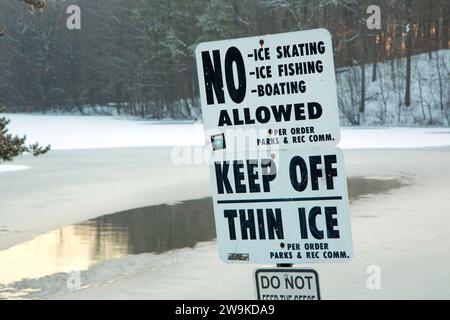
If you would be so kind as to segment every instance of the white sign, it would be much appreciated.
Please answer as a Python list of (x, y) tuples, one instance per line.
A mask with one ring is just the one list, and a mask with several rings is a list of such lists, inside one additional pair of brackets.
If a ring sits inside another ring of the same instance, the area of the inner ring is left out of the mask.
[(196, 55), (203, 119), (206, 132), (206, 142), (213, 142), (213, 150), (217, 149), (215, 138), (220, 137), (219, 146), (233, 152), (245, 150), (268, 149), (275, 146), (280, 149), (303, 147), (305, 145), (336, 145), (339, 141), (340, 137), (335, 75), (331, 35), (326, 29), (311, 30), (202, 43), (197, 46)]
[(212, 181), (215, 221), (220, 257), (225, 262), (242, 262), (275, 264), (284, 263), (349, 262), (352, 257), (352, 244), (348, 203), (347, 181), (344, 169), (344, 160), (342, 152), (336, 147), (306, 148), (302, 150), (287, 150), (230, 154), (223, 152), (215, 153), (210, 165), (210, 173)]
[(259, 300), (320, 300), (319, 280), (317, 272), (311, 269), (281, 268), (262, 268), (255, 271), (255, 283), (257, 298)]

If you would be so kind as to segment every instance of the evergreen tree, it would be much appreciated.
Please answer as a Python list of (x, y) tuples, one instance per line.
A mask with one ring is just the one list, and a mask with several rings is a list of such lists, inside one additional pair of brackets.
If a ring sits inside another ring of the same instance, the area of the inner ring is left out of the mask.
[[(43, 147), (37, 143), (29, 145), (26, 145), (26, 136), (21, 137), (8, 133), (8, 129), (7, 127), (10, 122), (10, 120), (4, 117), (0, 117), (0, 163), (6, 161), (12, 161), (16, 157), (26, 152), (33, 154), (34, 156), (38, 156), (44, 154), (50, 150), (50, 145)], [(1, 113), (4, 109), (0, 109)]]

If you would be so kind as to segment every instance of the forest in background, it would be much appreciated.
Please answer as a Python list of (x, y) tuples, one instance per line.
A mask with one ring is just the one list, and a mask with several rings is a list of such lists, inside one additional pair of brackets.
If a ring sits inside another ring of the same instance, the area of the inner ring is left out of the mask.
[[(338, 76), (338, 92), (347, 94), (339, 96), (341, 115), (346, 122), (353, 125), (361, 124), (371, 99), (371, 83), (383, 81), (391, 85), (385, 90), (398, 97), (395, 104), (381, 95), (382, 109), (395, 108), (395, 112), (406, 110), (411, 104), (411, 73), (415, 70), (410, 56), (425, 52), (437, 70), (432, 75), (442, 72), (436, 80), (436, 85), (440, 85), (434, 106), (448, 116), (448, 59), (431, 53), (449, 47), (449, 30), (450, 0), (399, 0), (383, 1), (349, 0), (197, 0), (193, 1), (179, 0), (48, 0), (43, 12), (30, 12), (25, 4), (15, 1), (0, 1), (0, 28), (3, 35), (0, 39), (0, 104), (15, 112), (50, 112), (87, 113), (113, 109), (116, 114), (156, 119), (193, 119), (201, 116), (194, 52), (196, 44), (205, 41), (318, 28), (327, 28), (333, 36), (334, 55)], [(73, 3), (81, 7), (81, 30), (67, 30), (66, 25), (66, 8)], [(366, 26), (367, 6), (375, 4), (381, 7), (381, 30), (369, 30)], [(423, 124), (435, 124), (430, 111), (423, 119)], [(401, 61), (391, 64), (390, 71), (383, 67), (391, 61)], [(392, 123), (380, 116), (380, 123)], [(430, 81), (422, 77), (421, 82)]]

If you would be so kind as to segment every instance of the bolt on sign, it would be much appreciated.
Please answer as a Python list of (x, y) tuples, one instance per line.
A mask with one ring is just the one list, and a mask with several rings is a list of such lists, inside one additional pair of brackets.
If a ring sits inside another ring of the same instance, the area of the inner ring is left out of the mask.
[(326, 29), (313, 30), (203, 43), (198, 45), (196, 53), (202, 109), (207, 145), (213, 155), (210, 166), (213, 194), (215, 221), (220, 256), (223, 261), (231, 263), (289, 263), (346, 262), (352, 259), (352, 244), (348, 204), (347, 184), (342, 153), (336, 146), (340, 138), (340, 134), (331, 37)]
[[(236, 151), (243, 150), (265, 149), (275, 146), (280, 148), (310, 145), (336, 145), (340, 138), (338, 110), (331, 35), (325, 28), (312, 30), (202, 43), (196, 47), (196, 54), (203, 119), (205, 129), (207, 133), (206, 140), (214, 145), (215, 137), (225, 138), (226, 148)], [(253, 132), (251, 137), (242, 132)]]
[(283, 268), (261, 268), (256, 270), (254, 276), (257, 300), (320, 300), (319, 278), (317, 272), (311, 269)]

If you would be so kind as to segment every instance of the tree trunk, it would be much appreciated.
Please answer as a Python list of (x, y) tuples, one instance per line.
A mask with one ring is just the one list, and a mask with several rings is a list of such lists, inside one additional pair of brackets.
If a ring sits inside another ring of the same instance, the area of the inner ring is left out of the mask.
[(374, 49), (373, 63), (372, 74), (372, 82), (375, 82), (377, 78), (377, 68), (378, 50), (378, 37), (376, 37), (375, 41), (375, 45), (373, 49)]
[(362, 52), (361, 56), (359, 60), (361, 72), (361, 86), (360, 97), (359, 114), (360, 116), (364, 114), (365, 110), (365, 97), (366, 93), (365, 82), (365, 64), (366, 60), (367, 50), (365, 35), (365, 26), (361, 24), (360, 34), (362, 47)]
[(406, 26), (407, 32), (406, 47), (406, 74), (405, 95), (405, 99), (404, 103), (407, 108), (411, 105), (411, 71), (411, 62), (412, 40), (412, 27), (410, 23), (410, 18), (409, 9), (407, 9), (408, 11), (408, 21)]
[(362, 63), (360, 64), (361, 72), (361, 89), (360, 100), (359, 113), (362, 114), (365, 112), (365, 93), (366, 95), (365, 88), (365, 67), (364, 63)]

